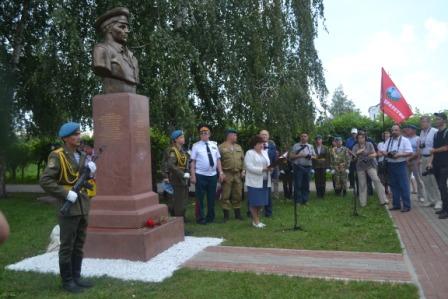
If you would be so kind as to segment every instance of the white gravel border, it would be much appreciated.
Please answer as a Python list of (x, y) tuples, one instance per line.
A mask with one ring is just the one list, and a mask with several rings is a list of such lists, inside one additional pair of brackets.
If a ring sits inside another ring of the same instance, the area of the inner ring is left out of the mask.
[[(178, 243), (146, 262), (142, 262), (116, 259), (94, 259), (86, 258), (83, 262), (82, 275), (89, 277), (107, 276), (124, 280), (132, 280), (148, 282), (160, 282), (167, 278), (171, 277), (176, 270), (180, 268), (181, 265), (207, 247), (212, 246), (216, 246), (223, 242), (223, 239), (213, 238), (185, 237), (185, 241)], [(59, 274), (58, 252), (51, 252), (25, 259), (17, 263), (6, 266), (6, 269), (17, 271), (30, 271), (34, 272)]]

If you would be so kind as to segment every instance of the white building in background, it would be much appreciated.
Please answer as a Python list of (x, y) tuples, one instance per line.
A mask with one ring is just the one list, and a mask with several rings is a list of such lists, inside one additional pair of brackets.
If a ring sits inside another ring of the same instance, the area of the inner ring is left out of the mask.
[(369, 117), (370, 119), (375, 120), (377, 118), (381, 111), (380, 106), (380, 104), (376, 104), (378, 105), (372, 106), (368, 109)]

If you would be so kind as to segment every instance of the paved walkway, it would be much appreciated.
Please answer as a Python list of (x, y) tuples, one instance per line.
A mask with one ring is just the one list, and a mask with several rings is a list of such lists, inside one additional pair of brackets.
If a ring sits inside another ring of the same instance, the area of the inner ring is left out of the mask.
[(306, 277), (339, 279), (348, 280), (366, 280), (388, 282), (411, 283), (412, 280), (402, 254), (352, 252), (276, 249), (241, 247), (217, 246), (208, 248), (185, 263), (184, 266), (189, 268), (224, 271), (251, 272)]
[(439, 220), (434, 213), (434, 209), (419, 206), (414, 200), (412, 210), (408, 213), (404, 213), (393, 211), (391, 215), (397, 227), (406, 252), (409, 257), (417, 275), (420, 286), (423, 292), (423, 296), (428, 299), (444, 299), (448, 298), (448, 220)]

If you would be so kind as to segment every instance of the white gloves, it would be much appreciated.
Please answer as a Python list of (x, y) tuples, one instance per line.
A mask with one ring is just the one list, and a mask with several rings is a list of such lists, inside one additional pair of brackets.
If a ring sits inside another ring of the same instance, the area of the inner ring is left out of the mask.
[(332, 171), (330, 169), (326, 169), (326, 173), (330, 173)]
[(185, 179), (189, 179), (190, 177), (190, 173), (186, 172), (186, 174), (185, 172), (183, 178)]
[(71, 190), (70, 190), (67, 195), (66, 199), (71, 202), (74, 203), (75, 203), (78, 197), (78, 194), (75, 192)]
[(349, 170), (347, 169), (344, 171), (348, 174), (349, 174)]
[(331, 171), (331, 174), (335, 174), (336, 172), (333, 168)]
[(282, 170), (281, 169), (280, 174), (284, 174), (283, 175), (286, 173), (284, 172), (286, 171)]
[(87, 164), (87, 166), (90, 170), (91, 175), (93, 175), (96, 171), (96, 165), (93, 161), (89, 161)]

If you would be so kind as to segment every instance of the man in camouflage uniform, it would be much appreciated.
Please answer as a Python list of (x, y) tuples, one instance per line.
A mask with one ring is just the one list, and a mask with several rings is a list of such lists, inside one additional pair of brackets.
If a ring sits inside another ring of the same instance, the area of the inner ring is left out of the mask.
[(338, 196), (342, 193), (345, 197), (347, 186), (347, 177), (349, 170), (348, 170), (350, 163), (351, 159), (350, 154), (348, 148), (342, 146), (342, 138), (338, 136), (334, 138), (337, 147), (332, 148), (330, 152), (330, 160), (331, 172), (332, 172), (335, 184), (335, 192)]
[(219, 149), (221, 157), (221, 163), (225, 178), (221, 185), (222, 185), (222, 191), (221, 202), (225, 221), (229, 220), (229, 212), (231, 208), (233, 208), (236, 219), (243, 220), (241, 213), (242, 190), (243, 186), (242, 178), (244, 175), (244, 152), (240, 145), (237, 144), (237, 131), (234, 129), (227, 129), (225, 133), (226, 137), (226, 141), (219, 145)]
[(86, 236), (86, 231), (88, 224), (88, 217), (90, 201), (86, 190), (81, 190), (78, 194), (70, 189), (76, 184), (80, 174), (79, 172), (84, 165), (89, 168), (92, 174), (96, 171), (95, 163), (91, 161), (85, 164), (85, 153), (78, 150), (80, 143), (80, 124), (70, 122), (63, 125), (59, 131), (59, 137), (63, 140), (64, 146), (51, 152), (49, 156), (47, 165), (40, 179), (40, 185), (46, 192), (57, 199), (58, 212), (66, 200), (73, 204), (68, 215), (59, 215), (60, 237), (59, 262), (60, 273), (62, 280), (62, 287), (67, 291), (73, 293), (83, 292), (83, 288), (88, 288), (92, 286), (91, 283), (80, 278), (83, 255), (83, 248)]
[(173, 194), (170, 198), (170, 202), (169, 204), (172, 215), (178, 217), (184, 217), (184, 222), (186, 215), (186, 208), (188, 200), (188, 186), (190, 174), (188, 168), (188, 154), (184, 151), (183, 146), (185, 143), (184, 133), (180, 130), (176, 130), (171, 133), (172, 144), (165, 152), (164, 162), (165, 168), (163, 171), (164, 181), (171, 184), (174, 190)]

